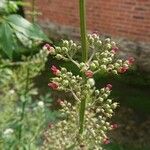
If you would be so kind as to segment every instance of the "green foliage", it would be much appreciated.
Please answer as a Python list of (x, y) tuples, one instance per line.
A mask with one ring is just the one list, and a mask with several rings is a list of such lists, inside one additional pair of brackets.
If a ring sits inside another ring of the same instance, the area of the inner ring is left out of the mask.
[(50, 111), (51, 104), (52, 100), (49, 94), (47, 94), (44, 96), (38, 96), (38, 89), (34, 85), (33, 79), (44, 69), (45, 63), (47, 60), (48, 52), (42, 50), (32, 57), (23, 57), (21, 62), (12, 62), (9, 60), (0, 59), (0, 149), (10, 150), (10, 149), (14, 150), (19, 149), (29, 149), (36, 150), (39, 146), (42, 140), (42, 134), (45, 129), (50, 122), (54, 122), (58, 112)]
[[(0, 52), (1, 54), (4, 53), (10, 58), (12, 58), (14, 52), (18, 52), (21, 53), (25, 48), (30, 50), (34, 47), (37, 46), (44, 41), (51, 42), (48, 38), (43, 32), (38, 25), (34, 24), (31, 23), (19, 15), (6, 13), (2, 12), (4, 13), (0, 13)], [(6, 8), (9, 4), (8, 2), (8, 5), (5, 1)], [(11, 2), (14, 3), (16, 2)]]

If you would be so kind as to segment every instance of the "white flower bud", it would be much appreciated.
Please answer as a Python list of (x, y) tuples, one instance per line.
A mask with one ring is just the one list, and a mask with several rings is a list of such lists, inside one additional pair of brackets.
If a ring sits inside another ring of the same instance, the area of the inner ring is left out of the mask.
[(95, 95), (98, 96), (100, 92), (98, 91), (100, 90), (95, 90)]
[(9, 92), (12, 96), (15, 92), (15, 90), (11, 89), (13, 90), (9, 90)]
[(67, 47), (69, 46), (69, 42), (67, 40), (63, 40), (63, 44), (66, 48)]
[(63, 56), (59, 54), (58, 54), (54, 57), (56, 57), (56, 59), (60, 60), (61, 58), (62, 60)]
[(8, 137), (15, 131), (11, 128), (7, 128), (4, 132), (3, 131), (4, 137)]
[(106, 46), (109, 50), (110, 49), (112, 48), (111, 44), (108, 43)]
[(69, 50), (65, 47), (62, 47), (62, 52), (67, 53), (68, 51)]
[(122, 64), (123, 62), (123, 61), (119, 59), (118, 61), (117, 59), (117, 63)]
[(105, 41), (109, 43), (110, 43), (111, 39), (110, 41), (110, 38), (106, 38)]
[(113, 40), (111, 43), (113, 47), (116, 47), (116, 44)]
[(95, 63), (91, 63), (90, 65), (90, 69), (93, 70), (97, 69), (96, 68), (96, 67)]
[(62, 85), (64, 86), (68, 86), (69, 85), (69, 81), (67, 80), (63, 80)]
[(106, 70), (107, 69), (106, 65), (102, 65), (99, 67), (103, 70)]
[(118, 103), (116, 102), (111, 105), (112, 109), (115, 109), (118, 105)]
[(115, 68), (119, 68), (120, 66), (120, 64), (119, 63), (115, 63), (114, 66)]
[(96, 60), (93, 61), (93, 62), (96, 66), (97, 68), (99, 66), (99, 62)]
[(112, 70), (112, 74), (113, 73), (117, 75), (118, 74), (117, 70)]
[(99, 46), (103, 45), (102, 44), (102, 41), (99, 40), (95, 43)]
[(95, 84), (95, 80), (93, 78), (89, 78), (87, 81), (87, 85), (88, 83), (92, 88)]
[(37, 105), (41, 108), (44, 108), (44, 102), (43, 101), (39, 101)]

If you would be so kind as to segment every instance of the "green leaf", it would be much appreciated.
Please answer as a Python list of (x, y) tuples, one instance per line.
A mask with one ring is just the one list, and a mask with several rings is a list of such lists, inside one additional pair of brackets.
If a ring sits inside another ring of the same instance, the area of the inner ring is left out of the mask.
[(3, 22), (0, 26), (0, 45), (2, 50), (6, 53), (9, 58), (11, 58), (14, 50), (16, 49), (16, 45), (14, 40), (13, 37), (13, 32), (10, 26), (5, 22)]
[(23, 34), (29, 38), (37, 40), (40, 40), (50, 42), (50, 40), (48, 38), (43, 32), (40, 28), (40, 27), (36, 25), (31, 23), (22, 17), (18, 15), (12, 15), (8, 16), (7, 20), (14, 30), (14, 32), (19, 32)]

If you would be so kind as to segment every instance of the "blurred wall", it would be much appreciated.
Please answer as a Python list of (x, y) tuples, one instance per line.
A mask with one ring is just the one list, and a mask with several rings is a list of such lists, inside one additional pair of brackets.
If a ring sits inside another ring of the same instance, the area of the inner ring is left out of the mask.
[[(137, 60), (137, 64), (140, 68), (150, 72), (150, 61), (148, 57), (150, 58), (150, 6), (150, 0), (87, 0), (87, 23), (89, 31), (98, 31), (98, 33), (104, 35), (113, 36), (117, 41), (119, 40), (120, 45), (123, 45), (122, 50), (121, 56), (128, 55), (133, 55)], [(54, 33), (71, 35), (72, 36), (79, 36), (79, 23), (78, 0), (35, 0), (37, 8), (42, 14), (42, 15), (38, 17), (38, 22), (44, 27), (50, 30), (50, 34)], [(26, 0), (31, 1), (32, 0)]]

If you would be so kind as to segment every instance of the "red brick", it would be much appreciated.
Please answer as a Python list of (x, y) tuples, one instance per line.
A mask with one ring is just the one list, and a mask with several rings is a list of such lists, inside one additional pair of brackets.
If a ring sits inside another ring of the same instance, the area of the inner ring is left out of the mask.
[[(103, 33), (111, 34), (114, 36), (124, 36), (134, 40), (141, 41), (145, 41), (150, 42), (150, 36), (149, 38), (150, 30), (150, 0), (104, 0), (87, 0), (87, 21), (88, 29), (93, 31), (96, 30), (100, 31), (103, 35)], [(76, 0), (62, 0), (64, 1), (58, 0), (36, 0), (36, 7), (37, 5), (39, 11), (41, 11), (43, 15), (38, 18), (40, 22), (43, 21), (48, 21), (53, 22), (57, 24), (65, 25), (75, 27), (79, 27), (79, 20), (78, 1)], [(28, 1), (30, 0), (25, 0)]]

